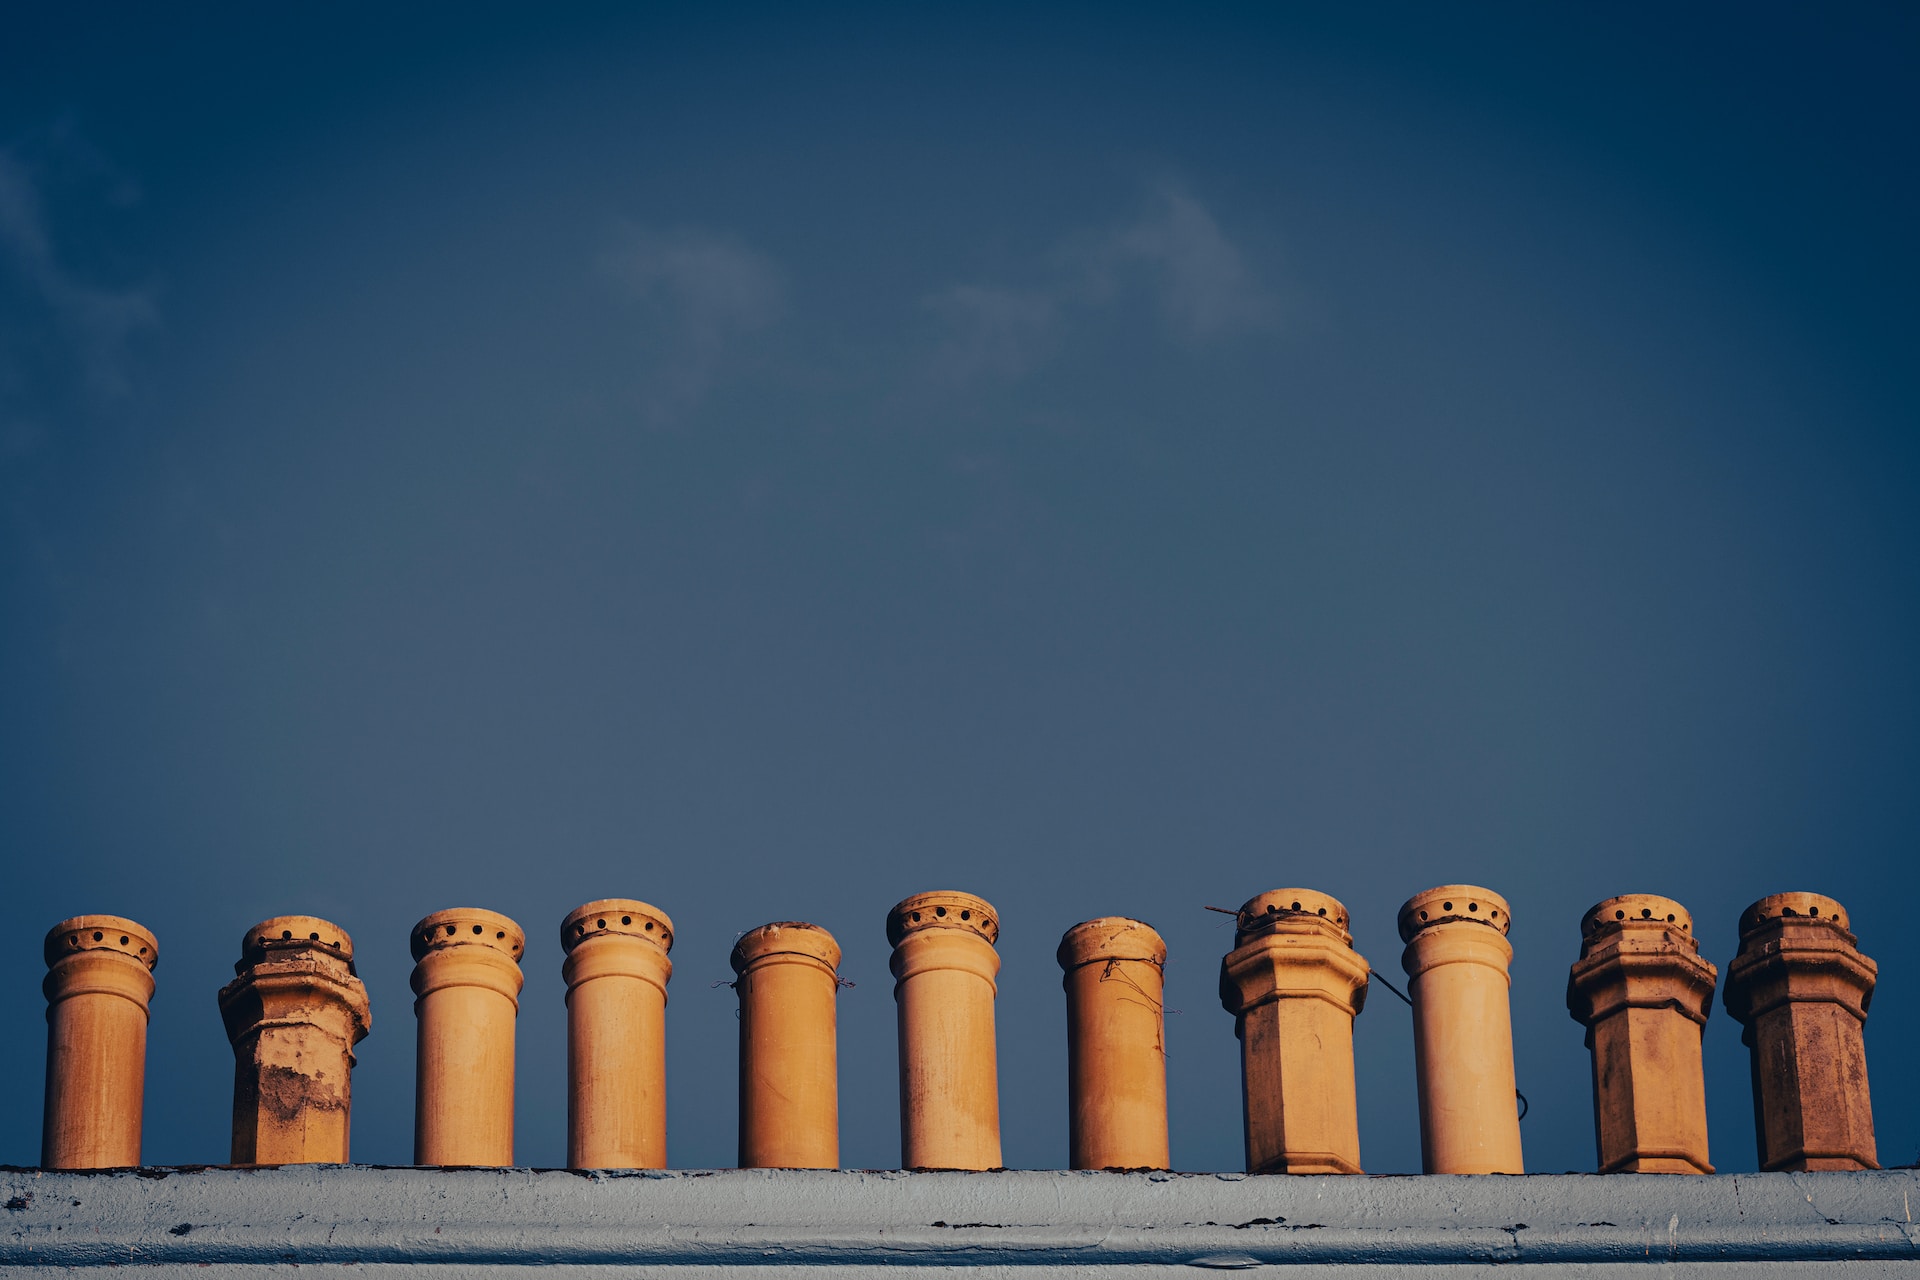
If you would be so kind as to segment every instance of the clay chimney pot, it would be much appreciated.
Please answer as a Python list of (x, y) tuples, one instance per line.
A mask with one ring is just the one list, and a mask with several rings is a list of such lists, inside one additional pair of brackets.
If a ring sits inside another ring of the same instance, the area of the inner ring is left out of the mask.
[(739, 1003), (740, 1064), (738, 1164), (743, 1168), (834, 1168), (839, 1164), (836, 1017), (840, 948), (828, 931), (806, 922), (783, 921), (766, 924), (741, 936), (730, 956)]
[(664, 1168), (666, 1163), (665, 1018), (674, 926), (664, 911), (638, 900), (608, 899), (587, 902), (566, 915), (561, 925), (568, 1013), (568, 1164), (574, 1168)]
[(1236, 1034), (1241, 1043), (1246, 1169), (1251, 1173), (1356, 1174), (1361, 1172), (1353, 1046), (1353, 1021), (1364, 1006), (1371, 966), (1353, 950), (1346, 906), (1326, 894), (1306, 889), (1277, 889), (1253, 897), (1236, 912), (1235, 948), (1223, 959), (1219, 985), (1222, 1006), (1236, 1017)]
[(1728, 1011), (1743, 1027), (1743, 1041), (1750, 1049), (1759, 1164), (1764, 1172), (1878, 1169), (1863, 1037), (1864, 1024), (1877, 978), (1877, 964), (1860, 952), (1845, 909), (1834, 899), (1806, 892), (1774, 894), (1751, 905), (1740, 917), (1740, 951), (1729, 966), (1723, 999)]
[(1121, 916), (1086, 921), (1067, 930), (1057, 950), (1068, 1006), (1070, 1165), (1073, 1169), (1168, 1168), (1169, 1162), (1163, 996), (1166, 943), (1148, 924)]
[(1582, 916), (1582, 950), (1570, 973), (1566, 999), (1572, 1017), (1587, 1027), (1586, 1043), (1591, 1052), (1599, 1173), (1709, 1173), (1702, 1038), (1717, 975), (1716, 967), (1699, 956), (1689, 913), (1676, 901), (1655, 895), (1637, 894), (1605, 899)]
[(282, 916), (261, 922), (243, 935), (235, 979), (219, 992), (218, 1003), (235, 1056), (231, 1160), (236, 1165), (344, 1163), (349, 1160), (350, 1074), (355, 1061), (353, 1048), (371, 1029), (367, 991), (355, 974), (352, 939), (334, 923), (311, 916)]
[(1455, 884), (1436, 887), (1414, 896), (1400, 909), (1398, 923), (1414, 1018), (1416, 1066), (1424, 1169), (1427, 1173), (1522, 1173), (1523, 1165), (1514, 1074), (1510, 1000), (1510, 907), (1504, 898), (1482, 887)]
[(411, 978), (418, 1029), (416, 1084), (415, 1164), (430, 1166), (508, 1166), (513, 1160), (514, 1052), (518, 998), (524, 979), (519, 963), (524, 949), (524, 932), (505, 915), (478, 908), (455, 908), (432, 913), (413, 926), (410, 946), (416, 963)]
[(958, 891), (937, 891), (910, 896), (892, 908), (887, 921), (899, 1025), (903, 1165), (908, 1168), (993, 1169), (1001, 1164), (994, 1013), (999, 957), (993, 946), (998, 934), (997, 912), (983, 899)]
[(49, 970), (42, 984), (47, 1003), (48, 1032), (41, 1165), (50, 1169), (86, 1169), (136, 1166), (140, 1163), (146, 1038), (159, 947), (153, 933), (130, 919), (108, 915), (81, 915), (58, 923), (46, 934), (42, 950)]

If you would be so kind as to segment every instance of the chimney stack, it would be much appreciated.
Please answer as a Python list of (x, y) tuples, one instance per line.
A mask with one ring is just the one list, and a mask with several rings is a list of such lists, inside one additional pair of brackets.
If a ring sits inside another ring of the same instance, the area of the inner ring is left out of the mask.
[(1508, 902), (1485, 888), (1449, 884), (1417, 894), (1400, 909), (1398, 923), (1414, 1018), (1416, 1067), (1424, 1172), (1429, 1173), (1523, 1173), (1515, 1084), (1509, 992), (1512, 949), (1506, 938), (1511, 923)]
[(155, 935), (129, 919), (106, 915), (85, 915), (62, 921), (45, 936), (42, 950), (49, 970), (42, 987), (48, 1002), (48, 1040), (41, 1165), (50, 1169), (89, 1169), (138, 1166), (140, 1162), (145, 1054), (150, 1000), (156, 987), (150, 972), (158, 961)]
[(749, 931), (738, 940), (730, 956), (739, 1003), (739, 1120), (738, 1165), (743, 1168), (835, 1168), (839, 1164), (836, 1011), (840, 949), (828, 931), (805, 922), (774, 922)]
[(1675, 901), (1654, 895), (1634, 894), (1606, 899), (1583, 916), (1581, 953), (1571, 970), (1566, 998), (1571, 1015), (1587, 1028), (1586, 1042), (1592, 1057), (1598, 1172), (1710, 1174), (1701, 1034), (1711, 1007), (1717, 969), (1699, 955), (1688, 911)]
[(519, 964), (525, 935), (515, 922), (503, 915), (475, 907), (439, 911), (422, 919), (411, 932), (411, 952), (416, 962), (411, 977), (418, 1028), (414, 1164), (426, 1166), (508, 1166), (513, 1162), (515, 1020), (523, 977)]
[(1166, 944), (1157, 932), (1143, 922), (1120, 916), (1085, 921), (1067, 931), (1057, 949), (1067, 999), (1070, 1144), (1071, 1169), (1169, 1168), (1163, 993)]
[(568, 1012), (568, 1163), (571, 1168), (664, 1168), (667, 1161), (664, 1037), (673, 925), (664, 912), (638, 900), (608, 899), (585, 903), (567, 915), (561, 925)]
[(1723, 998), (1729, 1014), (1743, 1025), (1743, 1041), (1750, 1050), (1759, 1165), (1764, 1172), (1878, 1169), (1862, 1030), (1876, 980), (1877, 965), (1859, 951), (1844, 908), (1834, 899), (1803, 892), (1776, 894), (1753, 903), (1739, 919), (1740, 951), (1730, 965)]
[(1236, 916), (1235, 948), (1223, 959), (1219, 987), (1223, 1007), (1236, 1017), (1236, 1036), (1241, 1040), (1246, 1166), (1249, 1173), (1360, 1174), (1352, 1021), (1364, 1006), (1370, 973), (1368, 962), (1353, 950), (1346, 907), (1333, 897), (1306, 889), (1280, 889), (1261, 894), (1242, 906)]
[(997, 912), (981, 898), (957, 891), (937, 891), (910, 896), (891, 910), (887, 923), (899, 1027), (902, 1163), (907, 1168), (990, 1170), (1001, 1166), (994, 1009), (999, 958), (993, 946), (998, 934)]
[(242, 956), (235, 966), (236, 978), (219, 991), (218, 1004), (235, 1055), (231, 1163), (238, 1165), (345, 1163), (349, 1160), (350, 1073), (355, 1061), (352, 1047), (370, 1032), (370, 1007), (365, 987), (354, 972), (352, 939), (332, 922), (309, 916), (285, 916), (262, 921), (242, 937)]

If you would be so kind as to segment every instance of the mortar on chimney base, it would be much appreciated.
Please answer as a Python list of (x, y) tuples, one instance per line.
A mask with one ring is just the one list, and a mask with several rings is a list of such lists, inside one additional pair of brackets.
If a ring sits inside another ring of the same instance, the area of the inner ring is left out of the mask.
[(353, 1047), (371, 1030), (368, 994), (354, 969), (352, 940), (337, 924), (311, 916), (274, 917), (253, 927), (241, 939), (242, 958), (235, 965), (236, 978), (220, 990), (217, 1002), (235, 1055), (231, 1163), (238, 1165), (345, 1163), (349, 1161), (350, 1073), (355, 1061)]

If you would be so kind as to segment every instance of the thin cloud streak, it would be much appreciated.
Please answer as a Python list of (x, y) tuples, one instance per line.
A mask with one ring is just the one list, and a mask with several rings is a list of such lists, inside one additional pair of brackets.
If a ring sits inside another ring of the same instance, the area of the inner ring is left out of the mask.
[(1084, 229), (1066, 237), (1049, 257), (1053, 278), (1041, 285), (1027, 288), (961, 283), (922, 298), (921, 305), (943, 324), (928, 367), (937, 380), (962, 382), (985, 378), (1014, 379), (1045, 361), (1062, 342), (1076, 319), (1125, 306), (1135, 297), (1148, 297), (1170, 339), (1194, 348), (1270, 325), (1281, 313), (1278, 297), (1259, 277), (1246, 252), (1227, 235), (1209, 208), (1178, 182), (1155, 185), (1135, 216), (1104, 227)]
[(629, 224), (599, 261), (600, 273), (622, 299), (638, 308), (643, 318), (643, 342), (654, 354), (655, 393), (651, 398), (657, 412), (667, 414), (688, 408), (704, 396), (733, 345), (743, 336), (775, 323), (786, 309), (783, 275), (772, 260), (733, 237), (697, 228), (662, 231)]
[[(149, 291), (142, 289), (110, 290), (83, 283), (61, 262), (49, 229), (39, 188), (24, 165), (11, 153), (0, 149), (0, 259), (31, 301), (50, 316), (89, 397), (96, 405), (124, 398), (130, 391), (124, 352), (131, 334), (158, 323), (157, 307)], [(25, 363), (8, 343), (8, 365)]]

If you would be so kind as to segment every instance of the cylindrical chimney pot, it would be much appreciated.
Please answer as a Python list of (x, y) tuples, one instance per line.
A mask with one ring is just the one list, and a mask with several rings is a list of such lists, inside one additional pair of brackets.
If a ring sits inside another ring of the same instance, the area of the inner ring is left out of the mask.
[(49, 971), (42, 985), (48, 1004), (48, 1033), (41, 1164), (48, 1169), (86, 1169), (136, 1166), (140, 1163), (145, 1055), (150, 1001), (156, 987), (151, 972), (157, 962), (158, 946), (153, 933), (129, 919), (107, 915), (83, 915), (60, 922), (44, 937), (43, 952)]
[(1504, 898), (1482, 887), (1449, 884), (1417, 894), (1402, 907), (1398, 921), (1414, 1019), (1416, 1068), (1424, 1171), (1428, 1173), (1522, 1173), (1523, 1163), (1514, 1070), (1510, 1004), (1510, 907)]
[(1740, 950), (1729, 967), (1723, 998), (1729, 1014), (1743, 1025), (1743, 1041), (1750, 1049), (1759, 1164), (1763, 1172), (1878, 1169), (1862, 1029), (1877, 977), (1877, 965), (1859, 951), (1844, 908), (1834, 899), (1805, 892), (1771, 895), (1751, 905), (1739, 919)]
[(1634, 894), (1606, 899), (1588, 910), (1581, 922), (1582, 950), (1570, 973), (1566, 1002), (1573, 1017), (1587, 1028), (1586, 1042), (1591, 1054), (1599, 1172), (1710, 1174), (1701, 1034), (1711, 1006), (1717, 968), (1700, 956), (1689, 913), (1678, 902), (1654, 895)]
[(1352, 1174), (1361, 1173), (1353, 1044), (1353, 1020), (1364, 1006), (1370, 974), (1368, 962), (1353, 950), (1346, 907), (1331, 896), (1305, 889), (1279, 889), (1249, 899), (1236, 914), (1235, 948), (1223, 959), (1219, 988), (1223, 1006), (1236, 1017), (1236, 1035), (1241, 1040), (1246, 1166), (1249, 1173)]
[(352, 939), (334, 923), (311, 916), (282, 916), (261, 922), (243, 935), (235, 979), (219, 991), (218, 1004), (235, 1056), (231, 1160), (236, 1166), (349, 1162), (350, 1074), (355, 1061), (353, 1046), (370, 1032), (370, 1005), (365, 987), (355, 974)]
[(1103, 917), (1077, 924), (1065, 933), (1057, 950), (1067, 1001), (1070, 1167), (1076, 1169), (1168, 1168), (1170, 1164), (1165, 1057), (1163, 987), (1167, 948), (1161, 936), (1145, 922), (1122, 917)]
[(573, 1168), (664, 1168), (666, 1163), (665, 1020), (673, 926), (664, 911), (638, 900), (611, 899), (589, 902), (568, 913), (561, 926), (568, 1013), (568, 1165)]
[(730, 958), (739, 1002), (739, 1166), (743, 1168), (835, 1168), (839, 1164), (836, 1012), (840, 948), (827, 930), (805, 922), (773, 922), (747, 932), (737, 941)]
[(993, 946), (998, 934), (997, 911), (983, 899), (958, 891), (938, 891), (910, 896), (890, 911), (887, 924), (898, 1016), (903, 1167), (980, 1170), (1001, 1166), (994, 1008), (999, 957)]
[(524, 979), (519, 964), (524, 948), (524, 931), (505, 915), (477, 908), (454, 908), (433, 913), (416, 924), (410, 938), (415, 963), (411, 977), (418, 1031), (416, 1083), (415, 1164), (427, 1166), (507, 1166), (513, 1161), (515, 1037), (518, 998)]

